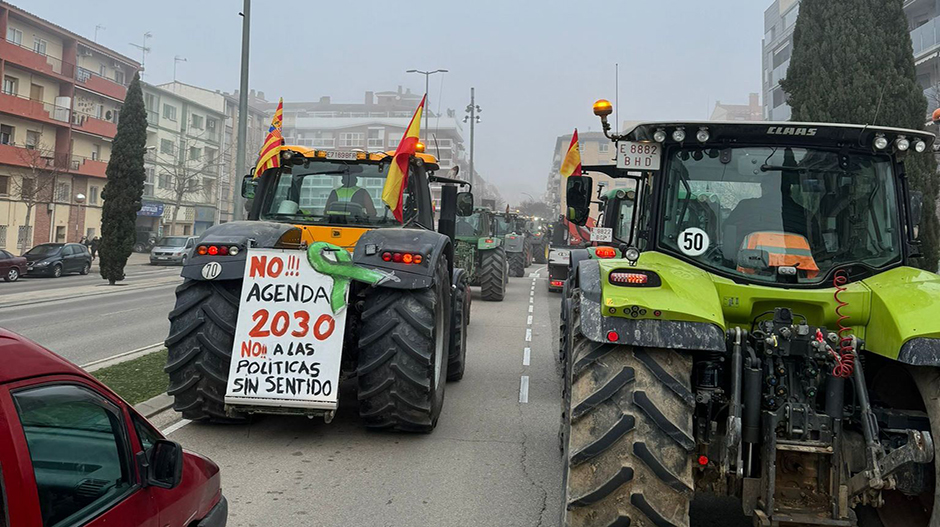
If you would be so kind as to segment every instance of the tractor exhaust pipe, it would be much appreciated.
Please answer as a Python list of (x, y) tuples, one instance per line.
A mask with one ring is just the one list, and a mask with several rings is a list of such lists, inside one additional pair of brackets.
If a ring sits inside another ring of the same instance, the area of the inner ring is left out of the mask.
[(456, 218), (457, 196), (457, 186), (452, 184), (446, 184), (441, 186), (441, 198), (438, 225), (438, 232), (449, 237), (453, 242), (455, 239)]

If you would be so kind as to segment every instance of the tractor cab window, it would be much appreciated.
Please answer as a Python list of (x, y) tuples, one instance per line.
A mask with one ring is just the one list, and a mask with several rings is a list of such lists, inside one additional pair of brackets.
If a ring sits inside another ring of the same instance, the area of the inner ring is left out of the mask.
[[(386, 179), (386, 165), (336, 161), (318, 161), (303, 165), (289, 166), (264, 176), (276, 178), (273, 184), (273, 191), (266, 193), (261, 216), (265, 220), (311, 224), (354, 225), (372, 227), (396, 226), (400, 224), (382, 200), (382, 193)], [(406, 221), (417, 213), (417, 205), (413, 187), (413, 178), (409, 178), (409, 183), (403, 194), (403, 215)]]
[(896, 194), (890, 159), (885, 156), (850, 154), (811, 149), (782, 147), (743, 147), (724, 150), (695, 148), (677, 150), (670, 153), (666, 168), (662, 226), (659, 243), (666, 249), (705, 266), (762, 282), (810, 283), (823, 281), (831, 269), (850, 264), (862, 264), (876, 269), (898, 261), (901, 255)]
[(482, 236), (490, 235), (490, 228), (488, 216), (478, 211), (476, 211), (469, 216), (457, 218), (456, 227), (456, 235), (465, 237)]
[(509, 234), (513, 231), (512, 224), (506, 216), (496, 216), (494, 221), (495, 229), (494, 235), (499, 236), (503, 236)]
[(624, 198), (619, 200), (615, 208), (616, 219), (614, 219), (613, 236), (618, 240), (625, 242), (630, 241), (631, 230), (635, 208), (635, 199)]

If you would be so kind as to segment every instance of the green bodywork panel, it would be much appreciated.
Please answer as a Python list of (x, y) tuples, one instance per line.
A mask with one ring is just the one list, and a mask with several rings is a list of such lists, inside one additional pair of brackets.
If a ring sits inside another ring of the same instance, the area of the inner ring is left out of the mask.
[(502, 244), (503, 240), (497, 237), (485, 238), (482, 237), (476, 240), (476, 249), (481, 250), (493, 249), (498, 247)]
[[(601, 282), (603, 316), (615, 317), (712, 323), (725, 330), (738, 326), (749, 331), (755, 318), (768, 316), (776, 307), (788, 307), (795, 313), (806, 317), (808, 324), (834, 330), (837, 326), (835, 288), (800, 289), (736, 283), (729, 279), (714, 275), (678, 259), (658, 252), (643, 252), (634, 268), (623, 259), (598, 259)], [(848, 303), (840, 312), (851, 317), (844, 322), (852, 328), (854, 334), (866, 341), (865, 349), (896, 360), (902, 344), (915, 337), (940, 338), (940, 276), (909, 267), (899, 267), (858, 282), (848, 284), (838, 298)], [(645, 287), (612, 285), (607, 278), (612, 270), (632, 271), (637, 270), (654, 271), (663, 280), (660, 287)]]

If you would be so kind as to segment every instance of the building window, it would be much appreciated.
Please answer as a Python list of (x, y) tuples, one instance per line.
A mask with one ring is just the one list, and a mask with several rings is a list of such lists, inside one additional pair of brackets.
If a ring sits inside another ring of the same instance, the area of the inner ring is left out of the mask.
[(70, 202), (70, 186), (68, 182), (59, 182), (56, 186), (56, 201), (61, 202)]
[(40, 140), (40, 132), (36, 131), (28, 130), (26, 133), (26, 148), (30, 150), (35, 150), (39, 146)]
[(120, 69), (116, 69), (115, 72), (115, 82), (119, 84), (124, 85), (125, 83), (125, 73)]
[(782, 89), (778, 87), (773, 90), (772, 97), (773, 102), (772, 103), (773, 108), (776, 108), (786, 103), (787, 98), (785, 93)]
[(161, 139), (160, 146), (160, 152), (163, 154), (173, 155), (174, 151), (174, 145), (172, 140), (166, 139)]
[(100, 159), (100, 145), (96, 144), (92, 146), (91, 157), (92, 161), (99, 161)]
[(9, 176), (0, 176), (0, 196), (5, 196), (9, 195)]
[(201, 149), (197, 147), (190, 147), (189, 150), (189, 159), (195, 161), (195, 160), (199, 160), (201, 156)]
[(399, 133), (393, 133), (389, 135), (389, 141), (388, 143), (389, 147), (396, 148), (400, 142), (403, 134)]
[(89, 241), (95, 237), (96, 229), (94, 228), (87, 228), (87, 232), (86, 236)]
[(17, 45), (18, 46), (22, 46), (22, 42), (23, 32), (17, 29), (8, 26), (7, 36), (7, 40)]
[(164, 103), (163, 108), (163, 117), (170, 120), (175, 121), (177, 120), (176, 115), (176, 107)]
[(600, 142), (602, 143), (599, 143), (598, 148), (599, 153), (608, 153), (609, 151), (609, 143), (604, 142)]
[(213, 164), (216, 162), (217, 152), (215, 149), (211, 149), (207, 147), (205, 149), (206, 165)]
[(195, 114), (190, 114), (191, 125), (193, 128), (202, 129), (204, 128), (203, 123), (203, 117)]
[(170, 185), (170, 179), (169, 174), (165, 173), (166, 172), (162, 172), (158, 177), (157, 184), (157, 188), (165, 189), (169, 189)]
[(47, 41), (38, 37), (34, 37), (34, 45), (33, 50), (37, 53), (45, 56), (47, 48)]
[(790, 59), (792, 51), (792, 46), (787, 42), (784, 46), (779, 49), (774, 51), (772, 61), (774, 70), (775, 69), (782, 65)]
[(3, 93), (10, 95), (17, 95), (18, 91), (18, 79), (14, 77), (4, 76), (3, 83)]
[(203, 178), (203, 187), (207, 202), (213, 202), (215, 197), (215, 181), (208, 178)]
[(0, 144), (9, 145), (13, 144), (14, 136), (14, 128), (10, 126), (6, 125), (0, 125)]
[(146, 109), (150, 110), (154, 110), (156, 106), (156, 100), (154, 95), (149, 93), (145, 95), (145, 105)]
[(103, 64), (101, 64), (99, 70), (99, 75), (106, 78), (106, 72), (107, 74), (106, 66)]
[(367, 133), (368, 133), (368, 139), (367, 146), (370, 148), (382, 148), (384, 145), (384, 134), (385, 130), (381, 128), (370, 128)]
[(7, 225), (0, 225), (0, 248), (5, 248), (6, 246), (6, 239), (7, 235), (8, 227)]
[(346, 133), (341, 133), (339, 137), (339, 147), (359, 147), (363, 146), (364, 133), (358, 132), (348, 132)]
[(308, 146), (319, 147), (326, 147), (331, 148), (335, 146), (335, 140), (332, 132), (315, 132), (311, 144)]
[(89, 192), (88, 201), (89, 205), (98, 205), (99, 189), (97, 186), (89, 186)]
[(22, 225), (18, 227), (17, 238), (17, 246), (21, 247), (28, 246), (32, 244), (27, 240), (31, 240), (32, 227), (28, 226)]
[(154, 196), (154, 167), (145, 167), (145, 178), (144, 191), (143, 195), (146, 197), (150, 197)]

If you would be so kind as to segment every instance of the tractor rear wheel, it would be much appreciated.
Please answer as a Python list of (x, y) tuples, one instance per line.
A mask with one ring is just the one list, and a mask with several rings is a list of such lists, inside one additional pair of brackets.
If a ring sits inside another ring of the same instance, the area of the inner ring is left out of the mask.
[(517, 253), (509, 253), (509, 262), (510, 276), (515, 277), (523, 277), (525, 270), (525, 256), (524, 252), (519, 252)]
[(174, 397), (173, 409), (182, 413), (184, 419), (223, 422), (236, 422), (244, 420), (244, 416), (226, 414), (224, 401), (237, 321), (239, 298), (242, 282), (238, 280), (212, 281), (187, 280), (176, 289), (176, 305), (169, 315), (170, 331), (165, 343), (168, 350), (167, 364), (164, 369), (169, 376), (168, 394)]
[(535, 263), (544, 264), (548, 262), (549, 250), (549, 245), (546, 243), (534, 247), (534, 257)]
[(692, 456), (694, 445), (692, 422), (694, 403), (690, 386), (692, 362), (690, 357), (671, 350), (652, 349), (593, 342), (571, 327), (574, 353), (569, 362), (568, 408), (563, 436), (565, 440), (565, 493), (562, 525), (566, 527), (585, 527), (643, 525), (689, 526), (689, 506), (693, 491)]
[(506, 274), (507, 270), (505, 249), (502, 246), (497, 248), (485, 251), (481, 257), (481, 268), (479, 272), (480, 276), (481, 292), (482, 299), (488, 301), (501, 301), (504, 299), (507, 280)]
[(430, 432), (436, 426), (443, 404), (445, 382), (447, 377), (448, 349), (451, 319), (450, 284), (445, 261), (441, 259), (443, 268), (439, 267), (434, 286), (425, 289), (413, 290), (374, 288), (366, 293), (359, 343), (359, 357), (357, 373), (358, 385), (359, 413), (367, 427), (412, 432)]
[(453, 309), (451, 320), (450, 342), (447, 372), (447, 381), (458, 381), (462, 379), (465, 371), (466, 349), (467, 332), (466, 327), (468, 321), (469, 289), (465, 273), (460, 273), (454, 288)]

